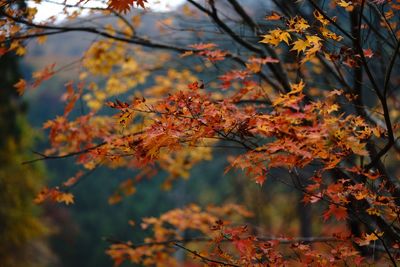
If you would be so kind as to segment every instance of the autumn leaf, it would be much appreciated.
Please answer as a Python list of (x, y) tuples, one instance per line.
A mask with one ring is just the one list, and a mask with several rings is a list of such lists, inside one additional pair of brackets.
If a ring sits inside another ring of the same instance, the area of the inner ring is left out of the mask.
[(301, 33), (307, 30), (310, 26), (307, 21), (304, 18), (297, 16), (296, 17), (289, 19), (288, 24), (289, 29), (290, 27), (290, 31), (295, 31), (293, 32)]
[(310, 45), (310, 43), (306, 40), (299, 39), (295, 41), (292, 44), (293, 46), (291, 50), (294, 50), (298, 52), (298, 53), (303, 52), (307, 51), (306, 50)]
[(84, 174), (84, 172), (80, 171), (76, 173), (75, 176), (71, 177), (65, 182), (64, 181), (63, 186), (68, 187), (70, 187), (76, 184), (79, 180)]
[(383, 232), (379, 232), (375, 231), (375, 232), (369, 234), (365, 233), (364, 232), (363, 238), (359, 238), (355, 239), (356, 243), (361, 246), (366, 246), (370, 244), (372, 242), (370, 241), (375, 241), (379, 239), (379, 237), (383, 236)]
[(180, 54), (180, 56), (181, 58), (189, 56), (194, 54), (194, 52), (192, 51), (185, 51), (184, 53)]
[(380, 216), (381, 214), (381, 212), (377, 209), (373, 207), (368, 208), (366, 211), (369, 215), (377, 216)]
[(65, 95), (62, 97), (65, 98), (67, 100), (67, 104), (64, 110), (64, 116), (67, 116), (72, 110), (76, 102), (79, 98), (80, 93), (75, 93), (75, 91), (71, 82), (70, 82), (66, 84), (67, 91)]
[(54, 63), (45, 67), (43, 70), (39, 71), (33, 72), (32, 76), (34, 79), (32, 86), (34, 88), (38, 87), (42, 82), (47, 80), (51, 78), (55, 73), (54, 69), (55, 65), (55, 63)]
[(145, 3), (147, 3), (147, 0), (110, 0), (109, 4), (109, 8), (110, 8), (117, 11), (122, 13), (126, 13), (133, 7), (135, 2), (136, 2), (136, 5), (141, 7), (144, 8), (145, 8)]
[(282, 29), (277, 29), (269, 31), (269, 34), (261, 36), (264, 38), (259, 42), (273, 45), (274, 46), (278, 46), (282, 41), (286, 43), (287, 44), (289, 44), (289, 40), (291, 39), (289, 32), (281, 30)]
[(328, 209), (323, 215), (324, 221), (328, 220), (331, 216), (333, 216), (338, 220), (345, 220), (347, 217), (347, 209), (343, 207), (335, 205), (336, 204), (330, 204)]
[(372, 58), (374, 54), (372, 50), (369, 48), (367, 49), (363, 49), (364, 56), (367, 58)]
[(27, 85), (26, 81), (24, 79), (20, 79), (15, 85), (14, 83), (14, 86), (16, 89), (19, 95), (23, 95), (26, 89)]
[(272, 21), (279, 20), (283, 17), (277, 12), (273, 11), (272, 13), (271, 11), (271, 14), (266, 16), (265, 19), (269, 21)]
[(127, 179), (127, 180), (120, 183), (119, 188), (122, 193), (126, 196), (129, 196), (135, 194), (136, 190), (135, 186), (134, 188), (134, 183), (132, 179)]
[(47, 40), (47, 36), (43, 35), (45, 36), (41, 36), (37, 38), (37, 40), (38, 44), (43, 45)]
[(109, 3), (109, 8), (113, 9), (119, 12), (124, 13), (128, 12), (133, 5), (134, 1), (135, 0), (111, 0)]
[(270, 63), (279, 63), (279, 60), (271, 57), (261, 58), (251, 57), (246, 64), (246, 67), (251, 71), (255, 73), (257, 73), (261, 71), (262, 65), (264, 65)]
[(114, 194), (108, 198), (108, 202), (110, 205), (114, 205), (122, 201), (122, 196), (120, 194), (116, 193)]
[(329, 24), (330, 23), (329, 20), (328, 20), (317, 10), (316, 9), (313, 13), (314, 17), (323, 25), (325, 26)]
[(74, 202), (74, 196), (70, 193), (63, 192), (61, 191), (57, 188), (52, 188), (44, 187), (36, 197), (33, 201), (37, 204), (40, 204), (47, 200), (53, 201), (61, 203), (65, 203), (66, 205), (73, 204)]
[(73, 194), (69, 193), (59, 192), (59, 193), (56, 197), (56, 201), (60, 203), (65, 203), (66, 205), (73, 204), (74, 202), (74, 198)]
[(196, 81), (190, 84), (188, 84), (188, 88), (191, 90), (198, 90), (199, 88), (199, 83), (200, 82)]
[(205, 57), (212, 62), (224, 60), (226, 55), (227, 55), (227, 52), (217, 49), (211, 51), (209, 50), (203, 50), (199, 52), (198, 51), (198, 55), (204, 56)]
[(354, 8), (354, 6), (353, 6), (351, 1), (347, 2), (343, 0), (337, 0), (336, 3), (340, 6), (346, 9), (346, 11), (351, 12)]
[(218, 46), (214, 43), (197, 43), (199, 44), (195, 44), (189, 45), (189, 47), (199, 50), (207, 50), (212, 49)]
[(48, 198), (49, 194), (49, 189), (46, 187), (44, 188), (38, 193), (33, 201), (35, 202), (33, 203), (40, 204), (42, 203)]
[[(380, 238), (392, 245), (399, 224), (396, 186), (384, 174), (396, 174), (397, 151), (384, 143), (397, 138), (400, 127), (396, 89), (399, 83), (397, 61), (391, 66), (391, 55), (397, 55), (391, 37), (399, 34), (396, 20), (400, 9), (398, 1), (371, 1), (361, 9), (359, 1), (337, 0), (325, 3), (314, 1), (305, 5), (296, 0), (290, 6), (290, 12), (281, 5), (274, 5), (272, 10), (262, 10), (263, 5), (249, 7), (247, 1), (230, 1), (230, 8), (238, 14), (231, 16), (224, 5), (216, 1), (194, 1), (175, 10), (151, 17), (150, 10), (131, 10), (137, 7), (145, 8), (147, 0), (107, 0), (108, 8), (90, 8), (94, 15), (87, 18), (90, 27), (66, 26), (52, 22), (36, 23), (34, 9), (28, 9), (26, 16), (4, 6), (6, 16), (0, 22), (1, 54), (11, 52), (21, 56), (31, 49), (27, 44), (31, 35), (43, 42), (45, 34), (79, 30), (99, 36), (83, 54), (79, 77), (84, 86), (76, 88), (75, 83), (66, 83), (66, 91), (60, 98), (65, 104), (64, 113), (46, 122), (44, 126), (49, 135), (50, 148), (37, 155), (38, 159), (71, 157), (80, 168), (91, 170), (102, 167), (137, 169), (135, 178), (122, 180), (108, 200), (109, 204), (115, 204), (143, 189), (138, 183), (146, 182), (158, 173), (166, 176), (156, 184), (164, 189), (173, 189), (178, 179), (188, 180), (195, 165), (207, 160), (219, 167), (227, 157), (230, 164), (225, 170), (238, 169), (240, 187), (247, 181), (261, 186), (268, 181), (262, 191), (273, 190), (272, 194), (258, 196), (259, 186), (243, 188), (243, 200), (248, 200), (260, 219), (271, 218), (270, 233), (261, 231), (258, 225), (246, 227), (246, 216), (238, 209), (228, 205), (203, 208), (195, 204), (165, 212), (158, 217), (143, 218), (141, 226), (146, 230), (146, 238), (136, 246), (128, 241), (118, 241), (107, 250), (117, 266), (127, 260), (136, 265), (157, 266), (194, 265), (198, 262), (207, 265), (252, 266), (256, 264), (276, 266), (316, 265), (360, 265), (362, 258), (356, 244), (369, 245)], [(286, 204), (297, 198), (290, 190), (280, 190), (280, 183), (304, 188), (303, 202), (320, 206), (315, 210), (324, 221), (332, 219), (329, 223), (317, 222), (318, 231), (329, 246), (312, 245), (285, 235), (300, 235), (301, 224), (315, 225), (314, 221), (297, 220), (300, 215), (286, 217), (286, 213), (296, 210)], [(43, 188), (34, 201), (40, 203), (51, 201), (68, 205), (74, 203), (74, 195), (68, 190), (78, 185), (84, 174), (79, 172), (57, 187)], [(33, 73), (32, 87), (36, 87), (55, 74), (68, 74), (63, 66), (55, 70), (53, 64)], [(359, 230), (379, 228), (373, 233), (355, 233), (344, 221), (358, 212), (365, 217), (365, 225), (359, 224)], [(183, 257), (185, 262), (176, 260), (175, 247), (168, 241), (193, 238), (197, 239), (191, 243), (180, 242), (193, 257)], [(14, 86), (21, 95), (30, 84), (21, 79)], [(362, 18), (363, 11), (374, 24), (373, 30), (367, 20), (355, 21), (347, 17)], [(265, 20), (253, 22), (246, 17), (264, 13)], [(241, 19), (248, 22), (249, 30), (237, 26)], [(388, 257), (381, 256), (375, 264), (385, 264)], [(67, 19), (73, 20), (79, 13), (71, 12)], [(82, 0), (77, 3), (82, 6), (94, 0)], [(365, 43), (358, 43), (357, 33), (361, 34)], [(380, 12), (369, 12), (383, 3)], [(268, 200), (260, 210), (257, 205), (263, 200)], [(376, 155), (369, 155), (371, 148), (376, 147)], [(111, 16), (119, 17), (111, 26)], [(330, 235), (340, 231), (331, 242)], [(384, 238), (381, 230), (390, 231)], [(84, 103), (75, 107), (80, 98)]]

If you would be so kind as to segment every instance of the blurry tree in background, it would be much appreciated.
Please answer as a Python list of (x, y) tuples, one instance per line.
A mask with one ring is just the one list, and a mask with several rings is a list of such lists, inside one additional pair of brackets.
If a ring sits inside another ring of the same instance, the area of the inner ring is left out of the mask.
[[(320, 266), (330, 265), (386, 264), (397, 266), (400, 254), (399, 124), (399, 97), (400, 1), (394, 0), (269, 1), (188, 1), (174, 13), (151, 16), (146, 12), (146, 0), (111, 0), (106, 4), (91, 0), (75, 3), (59, 2), (67, 19), (60, 24), (55, 17), (39, 23), (35, 21), (36, 8), (29, 7), (22, 13), (12, 7), (8, 1), (2, 1), (2, 41), (11, 44), (10, 48), (3, 46), (2, 53), (26, 54), (25, 41), (35, 39), (44, 44), (48, 35), (60, 38), (67, 32), (82, 32), (96, 37), (77, 65), (80, 71), (78, 81), (67, 82), (62, 98), (66, 104), (62, 115), (44, 123), (44, 128), (48, 129), (51, 147), (26, 164), (44, 160), (73, 158), (81, 170), (58, 186), (43, 188), (35, 202), (52, 201), (67, 204), (75, 203), (73, 191), (83, 179), (101, 166), (136, 169), (134, 177), (123, 180), (108, 201), (113, 205), (140, 190), (140, 185), (160, 172), (166, 175), (161, 186), (169, 191), (180, 178), (188, 179), (193, 168), (204, 161), (217, 161), (213, 156), (226, 157), (228, 162), (225, 173), (234, 173), (237, 179), (232, 182), (239, 198), (252, 210), (227, 202), (219, 206), (201, 207), (195, 204), (170, 210), (158, 217), (148, 217), (139, 222), (129, 222), (138, 231), (152, 230), (142, 244), (108, 237), (110, 246), (107, 252), (118, 266), (126, 260), (136, 264), (171, 266), (183, 264), (194, 265), (202, 263), (214, 266), (256, 266), (302, 264)], [(15, 86), (19, 93), (33, 89), (66, 67), (52, 64), (34, 73), (31, 81), (20, 80)], [(263, 190), (248, 189), (244, 184), (257, 183)], [(277, 192), (281, 186), (286, 186), (291, 190)], [(90, 10), (90, 16), (79, 15)]]
[[(33, 140), (33, 133), (26, 120), (26, 106), (23, 102), (13, 86), (21, 77), (19, 70), (19, 57), (12, 52), (2, 56), (0, 62), (0, 160), (0, 266), (5, 267), (30, 266), (34, 267), (47, 266), (53, 257), (47, 245), (45, 237), (47, 230), (44, 224), (39, 218), (39, 208), (35, 206), (32, 200), (44, 184), (43, 175), (43, 170), (40, 166), (28, 165), (22, 166), (21, 162), (29, 158)], [(15, 8), (25, 9), (24, 4), (21, 0)]]

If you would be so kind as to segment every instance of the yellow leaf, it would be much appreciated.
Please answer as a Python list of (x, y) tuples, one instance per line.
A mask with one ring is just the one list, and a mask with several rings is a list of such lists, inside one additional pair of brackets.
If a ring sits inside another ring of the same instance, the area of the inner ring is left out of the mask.
[(299, 93), (303, 91), (305, 85), (302, 79), (299, 83), (295, 84), (291, 84), (291, 92), (288, 93), (288, 95), (291, 95)]
[(303, 52), (307, 51), (306, 50), (310, 45), (309, 41), (307, 40), (297, 39), (299, 40), (297, 40), (291, 44), (293, 45), (293, 46), (291, 50), (294, 50), (298, 52), (298, 53)]
[(291, 18), (289, 21), (289, 27), (292, 31), (299, 32), (303, 32), (310, 27), (307, 21), (303, 18), (296, 16), (295, 18)]
[(283, 41), (287, 44), (289, 44), (289, 40), (291, 39), (289, 32), (281, 30), (282, 29), (277, 29), (269, 31), (269, 34), (263, 36), (264, 39), (259, 42), (264, 43), (270, 44), (275, 46), (279, 45), (279, 43)]
[(320, 30), (321, 34), (326, 38), (328, 38), (336, 41), (340, 41), (344, 38), (342, 36), (335, 34), (337, 33), (332, 32), (329, 30), (325, 28), (321, 27)]
[(43, 35), (44, 36), (39, 36), (37, 39), (38, 44), (42, 45), (43, 44), (46, 42), (47, 38), (47, 36)]
[(375, 241), (379, 239), (377, 238), (380, 237), (383, 235), (383, 232), (379, 232), (375, 231), (374, 233), (368, 234), (364, 234), (364, 236), (363, 240), (360, 240), (356, 242), (361, 246), (364, 246), (369, 245), (371, 241)]
[(186, 4), (184, 5), (183, 5), (182, 9), (182, 13), (186, 16), (192, 16), (192, 11), (189, 6), (190, 5)]
[(327, 25), (329, 24), (329, 20), (325, 19), (323, 15), (319, 12), (316, 9), (313, 13), (314, 17), (322, 24), (326, 26)]
[(337, 4), (342, 7), (346, 9), (346, 11), (351, 12), (354, 8), (354, 6), (350, 3), (352, 2), (347, 2), (343, 0), (339, 0), (341, 1), (336, 1)]
[(375, 208), (371, 207), (366, 210), (366, 211), (369, 215), (373, 215), (380, 216), (380, 211)]
[(65, 193), (61, 192), (57, 195), (56, 200), (57, 202), (62, 203), (62, 202), (66, 204), (66, 205), (73, 204), (74, 202), (74, 196), (70, 193)]
[(20, 56), (23, 56), (26, 52), (26, 48), (22, 46), (19, 46), (16, 50), (16, 54)]
[(321, 40), (323, 40), (319, 37), (314, 35), (310, 36), (306, 36), (307, 41), (311, 44), (315, 45), (319, 45)]
[(138, 28), (141, 24), (141, 16), (139, 15), (135, 15), (134, 16), (133, 15), (131, 19), (132, 25), (136, 28)]

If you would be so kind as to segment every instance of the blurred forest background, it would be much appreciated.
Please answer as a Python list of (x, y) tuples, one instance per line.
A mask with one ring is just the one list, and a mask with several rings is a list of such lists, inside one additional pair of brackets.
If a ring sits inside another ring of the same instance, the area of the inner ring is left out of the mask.
[[(242, 175), (233, 173), (222, 174), (226, 165), (223, 149), (215, 152), (212, 160), (203, 163), (193, 169), (189, 180), (178, 180), (168, 192), (162, 185), (166, 174), (160, 173), (157, 178), (140, 183), (135, 194), (114, 205), (109, 205), (109, 198), (115, 191), (122, 180), (135, 176), (135, 169), (115, 170), (99, 167), (84, 178), (78, 186), (74, 188), (75, 204), (68, 206), (61, 204), (45, 204), (39, 208), (33, 206), (32, 200), (39, 187), (47, 183), (50, 186), (59, 185), (77, 172), (73, 159), (59, 159), (25, 165), (20, 165), (23, 161), (35, 158), (33, 151), (43, 151), (48, 148), (47, 133), (41, 129), (44, 122), (64, 112), (64, 105), (60, 98), (65, 89), (64, 84), (71, 80), (77, 80), (80, 74), (79, 68), (81, 57), (96, 37), (83, 33), (72, 33), (60, 35), (50, 36), (43, 46), (32, 40), (30, 41), (27, 54), (21, 59), (3, 57), (1, 63), (2, 74), (19, 69), (8, 78), (1, 78), (2, 86), (9, 89), (2, 93), (1, 102), (1, 165), (1, 175), (5, 177), (11, 175), (16, 184), (10, 184), (11, 189), (7, 193), (1, 192), (2, 203), (9, 203), (9, 208), (18, 207), (12, 215), (5, 205), (0, 207), (0, 225), (8, 221), (10, 225), (2, 225), (3, 230), (10, 226), (21, 228), (17, 222), (23, 224), (23, 229), (13, 229), (5, 231), (11, 234), (19, 231), (24, 233), (13, 235), (22, 238), (10, 245), (10, 249), (21, 251), (21, 247), (30, 247), (25, 255), (32, 266), (74, 266), (95, 267), (112, 266), (112, 261), (104, 252), (108, 244), (106, 239), (141, 241), (146, 234), (132, 228), (128, 221), (132, 220), (138, 222), (139, 218), (158, 215), (174, 207), (182, 207), (189, 203), (195, 202), (201, 205), (216, 204), (227, 202), (248, 203), (247, 207), (255, 213), (254, 224), (264, 226), (270, 234), (281, 232), (307, 237), (318, 231), (318, 225), (311, 225), (310, 210), (298, 204), (300, 195), (284, 185), (269, 180), (261, 187), (249, 182)], [(160, 21), (170, 27), (188, 26), (188, 21), (181, 20), (179, 14), (185, 6), (173, 12), (165, 13), (147, 12), (142, 16), (139, 31), (153, 38), (170, 38), (163, 34)], [(19, 99), (12, 86), (20, 76), (28, 80), (32, 77), (32, 72), (39, 70), (52, 63), (57, 63), (57, 74), (37, 89), (26, 94), (23, 99)], [(189, 32), (178, 32), (174, 39), (181, 45), (196, 43), (196, 36)], [(184, 69), (190, 64), (197, 65), (200, 71), (204, 69), (199, 60), (193, 59), (180, 63), (176, 54), (176, 70)], [(198, 77), (208, 82), (218, 79), (215, 73), (198, 72)], [(143, 90), (154, 82), (151, 77), (147, 83), (141, 85), (139, 90)], [(2, 237), (1, 243), (9, 243), (10, 237)], [(253, 16), (261, 18), (266, 15), (254, 12)], [(251, 11), (253, 1), (245, 1)], [(43, 262), (33, 262), (39, 255)], [(21, 261), (17, 266), (30, 266)], [(86, 111), (82, 100), (81, 113)], [(154, 76), (166, 70), (152, 72)], [(221, 46), (230, 45), (225, 39)], [(97, 19), (88, 17), (86, 21), (93, 21)], [(0, 190), (8, 190), (3, 184)], [(263, 192), (265, 188), (269, 189), (268, 194)], [(11, 200), (10, 193), (16, 198)], [(211, 40), (216, 35), (210, 35)]]

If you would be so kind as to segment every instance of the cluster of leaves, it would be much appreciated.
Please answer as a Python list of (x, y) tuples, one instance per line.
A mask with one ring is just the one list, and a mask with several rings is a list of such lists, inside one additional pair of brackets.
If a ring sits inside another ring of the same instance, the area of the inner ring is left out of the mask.
[[(279, 244), (291, 239), (263, 241), (257, 234), (250, 234), (246, 228), (223, 220), (228, 214), (249, 215), (241, 208), (230, 205), (203, 211), (196, 206), (170, 211), (158, 218), (144, 219), (142, 227), (153, 227), (154, 235), (139, 246), (123, 242), (112, 244), (108, 252), (117, 265), (126, 260), (146, 265), (178, 265), (173, 254), (178, 247), (209, 265), (222, 266), (288, 265), (297, 262), (319, 266), (330, 264), (361, 264), (367, 248), (377, 243), (386, 256), (381, 259), (395, 265), (399, 255), (400, 233), (400, 195), (397, 166), (389, 161), (398, 161), (399, 151), (397, 137), (399, 133), (398, 84), (395, 75), (400, 46), (399, 1), (329, 1), (329, 6), (322, 8), (312, 0), (306, 1), (309, 5), (303, 9), (296, 3), (275, 3), (283, 12), (288, 4), (297, 13), (273, 13), (264, 19), (270, 26), (262, 29), (236, 0), (228, 0), (232, 8), (257, 37), (256, 43), (237, 34), (232, 26), (221, 18), (217, 3), (211, 1), (204, 6), (195, 1), (187, 1), (199, 12), (209, 18), (229, 37), (249, 51), (237, 54), (234, 49), (208, 41), (178, 47), (174, 45), (156, 42), (140, 36), (135, 30), (136, 17), (130, 22), (118, 12), (126, 12), (135, 4), (143, 7), (145, 1), (130, 1), (116, 0), (100, 11), (110, 15), (113, 11), (119, 19), (119, 25), (100, 28), (44, 25), (34, 24), (32, 15), (23, 20), (12, 8), (1, 11), (6, 18), (2, 38), (15, 41), (7, 50), (24, 50), (21, 39), (70, 31), (83, 31), (106, 37), (93, 44), (84, 56), (80, 81), (75, 90), (73, 83), (67, 84), (66, 107), (63, 115), (45, 123), (44, 127), (49, 129), (51, 146), (38, 160), (76, 156), (76, 163), (89, 171), (101, 165), (113, 167), (133, 167), (141, 170), (135, 178), (125, 181), (110, 199), (110, 204), (136, 192), (135, 184), (161, 170), (170, 173), (162, 186), (169, 189), (178, 177), (187, 179), (193, 166), (202, 161), (211, 160), (214, 147), (238, 149), (244, 152), (229, 157), (230, 164), (225, 171), (237, 168), (261, 186), (277, 170), (289, 177), (292, 186), (302, 193), (304, 203), (321, 204), (323, 220), (347, 221), (350, 226), (350, 234), (335, 235), (333, 242), (314, 248), (307, 244), (293, 242), (289, 249)], [(203, 81), (194, 74), (200, 67), (183, 71), (167, 68), (172, 55), (133, 48), (132, 44), (181, 52), (181, 59), (201, 59), (204, 65), (219, 70), (217, 82)], [(62, 188), (44, 189), (38, 197), (38, 202), (48, 199), (69, 203), (74, 201), (68, 190), (82, 177), (81, 173), (66, 182)], [(70, 114), (81, 97), (91, 111), (74, 117)], [(48, 67), (40, 74), (36, 74), (32, 83), (34, 87), (54, 73), (53, 67)], [(15, 30), (21, 23), (29, 28), (22, 34)], [(366, 17), (365, 9), (375, 14), (376, 22)], [(20, 80), (15, 86), (22, 92), (27, 83)], [(129, 91), (145, 85), (145, 91), (137, 90), (124, 100)], [(196, 237), (186, 241), (182, 234), (193, 232)], [(192, 249), (182, 244), (189, 242), (198, 247)], [(371, 97), (366, 99), (366, 91), (372, 89)], [(209, 242), (206, 247), (196, 244), (205, 241)], [(104, 110), (113, 112), (113, 116), (106, 115)], [(344, 15), (334, 17), (337, 12)]]
[[(194, 204), (182, 209), (172, 210), (157, 218), (144, 218), (141, 226), (143, 230), (151, 226), (153, 233), (153, 238), (147, 238), (143, 244), (133, 244), (129, 242), (112, 244), (107, 252), (114, 260), (117, 266), (126, 260), (147, 266), (156, 265), (181, 266), (175, 259), (168, 256), (181, 247), (192, 255), (195, 262), (188, 260), (185, 264), (195, 264), (199, 259), (208, 266), (265, 266), (265, 262), (275, 266), (286, 266), (299, 261), (306, 265), (313, 264), (320, 266), (339, 263), (343, 261), (348, 263), (359, 264), (363, 259), (347, 240), (338, 236), (329, 240), (334, 245), (326, 252), (321, 252), (322, 246), (317, 245), (312, 249), (310, 245), (303, 244), (298, 240), (283, 237), (277, 238), (255, 236), (247, 226), (236, 226), (231, 223), (233, 213), (236, 221), (238, 216), (246, 217), (253, 215), (238, 205), (227, 205), (223, 207), (209, 207), (204, 211)], [(200, 237), (184, 238), (185, 231), (197, 235)], [(309, 241), (320, 241), (310, 239)]]

